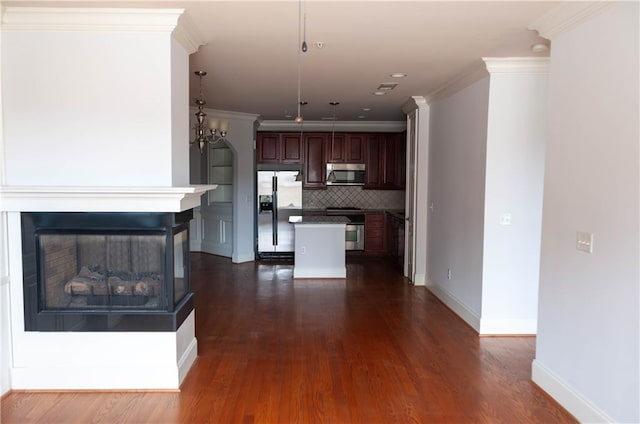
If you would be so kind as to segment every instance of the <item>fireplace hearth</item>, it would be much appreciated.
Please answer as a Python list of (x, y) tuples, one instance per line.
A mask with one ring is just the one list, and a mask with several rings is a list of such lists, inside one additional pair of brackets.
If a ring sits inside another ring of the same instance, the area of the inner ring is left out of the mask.
[(189, 279), (189, 222), (192, 218), (192, 209), (181, 213), (97, 212), (22, 212), (22, 219), (25, 331), (175, 331), (194, 308)]

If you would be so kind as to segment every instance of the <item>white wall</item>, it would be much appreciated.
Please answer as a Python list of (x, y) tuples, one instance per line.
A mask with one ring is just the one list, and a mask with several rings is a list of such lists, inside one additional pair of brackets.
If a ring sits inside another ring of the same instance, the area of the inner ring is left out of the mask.
[(172, 186), (185, 186), (190, 184), (189, 168), (185, 165), (189, 163), (189, 155), (190, 147), (188, 143), (190, 135), (189, 126), (189, 109), (187, 106), (189, 103), (189, 54), (184, 48), (175, 38), (171, 38), (171, 71), (170, 75), (171, 97), (171, 180)]
[[(533, 365), (533, 379), (582, 421), (640, 422), (639, 357), (640, 328), (639, 305), (639, 104), (639, 7), (637, 2), (618, 2), (587, 21), (552, 38), (550, 82), (549, 136), (546, 157), (539, 305), (539, 319), (536, 358)], [(594, 233), (593, 254), (576, 251), (577, 230)]]
[[(482, 286), (484, 187), (489, 85), (489, 77), (485, 77), (453, 95), (430, 105), (429, 166), (429, 203), (434, 205), (434, 212), (429, 212), (428, 261), (429, 283), (434, 291), (467, 309), (456, 312), (470, 314), (467, 318), (476, 321), (474, 325), (478, 325), (481, 314)], [(453, 274), (450, 281), (446, 275), (449, 268)]]
[(0, 396), (11, 389), (11, 377), (10, 373), (11, 367), (11, 338), (10, 313), (9, 303), (10, 299), (10, 283), (8, 261), (7, 218), (6, 211), (0, 214)]
[(4, 109), (6, 184), (20, 186), (171, 186), (174, 181), (187, 183), (177, 162), (187, 157), (172, 142), (172, 117), (177, 117), (176, 105), (187, 100), (182, 73), (177, 73), (178, 83), (173, 86), (177, 95), (172, 109), (172, 71), (187, 63), (185, 58), (173, 55), (168, 47), (171, 37), (168, 33), (146, 34), (63, 31), (21, 32), (4, 32), (2, 47), (2, 89)]
[[(547, 110), (547, 73), (504, 73), (497, 69), (493, 72), (492, 67), (500, 68), (504, 62), (487, 60), (490, 71), (490, 81), (487, 140), (484, 213), (484, 230), (481, 322), (480, 334), (535, 334), (537, 321), (538, 285), (542, 211), (542, 198)], [(506, 214), (511, 216), (511, 225), (501, 225), (500, 220)], [(505, 63), (519, 61), (515, 58)]]
[[(6, 212), (0, 212), (0, 396), (10, 390), (11, 386), (11, 377), (10, 373), (11, 365), (11, 333), (9, 304), (10, 296), (10, 282), (8, 260), (8, 255), (7, 216)], [(0, 101), (0, 185), (5, 185), (5, 162), (4, 145), (3, 118), (4, 114), (2, 101)], [(2, 77), (3, 68), (0, 65), (0, 81)], [(3, 34), (0, 30), (0, 43), (2, 43)], [(0, 99), (2, 99), (2, 87), (0, 83)], [(2, 11), (0, 7), (0, 18), (2, 15)]]

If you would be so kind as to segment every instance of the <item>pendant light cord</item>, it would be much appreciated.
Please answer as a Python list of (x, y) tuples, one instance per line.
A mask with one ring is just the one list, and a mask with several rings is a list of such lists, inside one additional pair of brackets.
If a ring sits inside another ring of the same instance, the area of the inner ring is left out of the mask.
[[(297, 114), (296, 119), (299, 119), (301, 116), (301, 56), (301, 50), (298, 50), (297, 61)], [(302, 15), (302, 0), (299, 0), (298, 29), (298, 41), (297, 45), (300, 46), (302, 29), (301, 27)]]

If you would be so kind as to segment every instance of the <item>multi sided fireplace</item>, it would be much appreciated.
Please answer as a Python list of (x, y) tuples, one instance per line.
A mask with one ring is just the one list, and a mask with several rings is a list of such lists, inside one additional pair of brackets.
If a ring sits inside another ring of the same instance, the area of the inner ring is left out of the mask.
[(188, 224), (192, 217), (192, 210), (179, 213), (156, 213), (44, 212), (22, 213), (24, 295), (25, 301), (25, 331), (175, 331), (194, 308), (189, 279), (189, 235)]

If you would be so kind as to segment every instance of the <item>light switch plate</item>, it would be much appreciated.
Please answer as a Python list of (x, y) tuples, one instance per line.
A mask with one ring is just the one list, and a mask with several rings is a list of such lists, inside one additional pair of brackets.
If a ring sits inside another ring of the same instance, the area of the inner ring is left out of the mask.
[(593, 253), (593, 234), (585, 232), (577, 231), (576, 242), (576, 249), (588, 253)]

